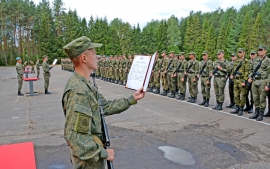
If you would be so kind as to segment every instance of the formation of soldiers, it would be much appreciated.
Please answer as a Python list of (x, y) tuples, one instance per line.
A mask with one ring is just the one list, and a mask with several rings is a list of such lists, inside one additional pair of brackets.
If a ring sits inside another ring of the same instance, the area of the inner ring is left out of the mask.
[[(226, 108), (233, 108), (232, 114), (236, 114), (240, 116), (246, 111), (249, 113), (255, 113), (248, 118), (260, 121), (265, 117), (270, 116), (269, 104), (270, 73), (270, 60), (267, 56), (267, 49), (265, 45), (260, 45), (257, 51), (253, 50), (249, 53), (250, 60), (246, 58), (245, 48), (239, 48), (237, 52), (231, 54), (231, 61), (226, 60), (224, 57), (225, 53), (224, 50), (218, 50), (217, 54), (217, 58), (215, 62), (213, 62), (209, 59), (209, 55), (207, 51), (202, 53), (202, 61), (196, 60), (196, 53), (192, 52), (188, 53), (188, 62), (184, 51), (177, 54), (173, 51), (169, 52), (169, 57), (166, 51), (162, 51), (161, 54), (162, 58), (160, 59), (158, 54), (157, 54), (149, 84), (147, 91), (166, 96), (170, 93), (168, 97), (180, 100), (185, 100), (186, 96), (187, 84), (190, 96), (186, 102), (195, 103), (197, 100), (199, 79), (200, 79), (201, 91), (203, 97), (202, 102), (198, 104), (205, 107), (209, 107), (209, 100), (211, 96), (210, 91), (213, 82), (216, 104), (212, 109), (217, 110), (222, 110), (225, 97), (225, 90), (226, 82), (229, 81), (229, 89), (230, 103)], [(107, 58), (104, 56), (99, 57), (98, 66), (96, 73), (97, 78), (110, 82), (125, 85), (130, 68), (133, 60), (131, 55), (129, 55), (128, 60), (125, 55), (121, 56), (111, 56)], [(268, 112), (264, 114), (266, 107), (266, 99), (268, 96)], [(252, 110), (254, 106), (255, 111)], [(161, 93), (161, 87), (163, 90)]]
[(70, 59), (68, 58), (64, 58), (62, 59), (61, 60), (61, 66), (62, 70), (73, 71), (74, 71), (74, 66)]

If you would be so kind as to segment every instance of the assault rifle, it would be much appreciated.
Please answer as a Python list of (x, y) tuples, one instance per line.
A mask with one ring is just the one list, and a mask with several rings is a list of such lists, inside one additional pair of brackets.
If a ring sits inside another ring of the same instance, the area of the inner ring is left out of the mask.
[(173, 73), (174, 74), (178, 72), (179, 72), (179, 70), (181, 66), (183, 61), (181, 62), (180, 62), (177, 68)]
[[(219, 74), (218, 71), (219, 69), (216, 67), (214, 71), (212, 72), (213, 76), (217, 73)], [(207, 81), (211, 82), (212, 76), (209, 76)], [(222, 66), (223, 64), (226, 60), (225, 60), (218, 66)]]
[[(260, 76), (261, 76), (261, 73), (259, 72), (258, 71), (262, 63), (262, 62), (266, 57), (265, 55), (263, 58), (256, 67), (253, 72), (251, 76), (251, 79), (254, 79), (255, 75)], [(250, 87), (251, 83), (248, 82), (247, 85), (248, 89)]]
[[(206, 66), (208, 62), (208, 59), (207, 62), (206, 61), (199, 73), (199, 75), (200, 77), (202, 73), (203, 73)], [(199, 79), (196, 75), (196, 81), (200, 80)]]
[(164, 58), (163, 58), (159, 68), (159, 77), (160, 75), (160, 71), (164, 61)]
[[(102, 130), (102, 138), (103, 138), (102, 142), (104, 146), (105, 149), (109, 149), (110, 147), (110, 141), (108, 132), (105, 120), (105, 117), (103, 109), (102, 102), (100, 96), (100, 94), (98, 90), (98, 87), (95, 81), (95, 72), (93, 72), (92, 74), (91, 72), (90, 78), (91, 76), (93, 81), (95, 88), (96, 86), (98, 96), (99, 108), (101, 120)], [(110, 169), (114, 169), (113, 164), (113, 162), (111, 161), (107, 161), (107, 168)]]
[(235, 70), (232, 75), (234, 78), (235, 78), (237, 74), (241, 76), (242, 74), (243, 73), (239, 72), (238, 71), (242, 65), (245, 60), (245, 56), (242, 61), (239, 63), (235, 69)]
[[(188, 68), (186, 72), (189, 73), (192, 66), (193, 66), (193, 62), (192, 61)], [(186, 80), (187, 79), (187, 75), (184, 75), (184, 79)]]

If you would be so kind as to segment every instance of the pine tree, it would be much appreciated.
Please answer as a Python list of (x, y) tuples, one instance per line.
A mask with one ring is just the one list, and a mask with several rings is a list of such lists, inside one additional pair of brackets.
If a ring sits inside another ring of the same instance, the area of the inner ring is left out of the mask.
[(250, 40), (249, 47), (249, 51), (251, 50), (255, 50), (257, 49), (259, 45), (264, 43), (263, 35), (263, 31), (261, 14), (259, 12), (256, 18), (255, 22), (252, 26), (252, 31), (251, 29), (250, 35), (249, 42)]
[(176, 51), (174, 52), (179, 53), (180, 51), (179, 52), (179, 48), (181, 45), (181, 34), (180, 29), (178, 23), (178, 19), (176, 17), (172, 16), (168, 19), (167, 23), (168, 27), (167, 31), (168, 47), (167, 49), (170, 51)]
[(205, 47), (205, 50), (209, 52), (209, 55), (212, 60), (216, 60), (216, 47), (215, 49), (216, 44), (216, 40), (214, 27), (215, 26), (211, 25), (208, 31), (207, 35), (207, 39)]

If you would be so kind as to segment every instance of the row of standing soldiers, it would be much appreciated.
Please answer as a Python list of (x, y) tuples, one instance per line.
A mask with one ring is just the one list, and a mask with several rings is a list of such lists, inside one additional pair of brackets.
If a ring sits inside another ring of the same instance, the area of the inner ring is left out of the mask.
[[(266, 46), (260, 45), (258, 51), (258, 57), (256, 51), (250, 51), (250, 60), (246, 59), (245, 54), (245, 49), (241, 48), (238, 49), (238, 55), (232, 52), (231, 57), (232, 61), (227, 61), (224, 57), (224, 50), (218, 50), (217, 55), (217, 61), (213, 62), (209, 59), (208, 52), (203, 52), (202, 55), (203, 60), (199, 62), (196, 59), (196, 52), (189, 52), (189, 61), (185, 60), (185, 53), (182, 52), (176, 56), (172, 50), (167, 57), (166, 51), (162, 51), (162, 59), (158, 59), (158, 54), (154, 65), (148, 91), (166, 96), (170, 91), (171, 95), (167, 97), (175, 98), (177, 92), (179, 95), (178, 100), (185, 100), (187, 87), (186, 86), (188, 82), (190, 96), (187, 102), (195, 103), (197, 99), (198, 89), (198, 82), (201, 78), (201, 89), (203, 100), (199, 105), (207, 107), (209, 106), (210, 92), (212, 80), (211, 80), (214, 76), (213, 83), (216, 100), (216, 105), (211, 109), (221, 110), (225, 99), (225, 95), (224, 92), (227, 80), (229, 80), (229, 85), (230, 105), (226, 106), (228, 108), (233, 108), (232, 114), (243, 115), (243, 111), (248, 111), (248, 113), (253, 113), (253, 105), (255, 105), (255, 113), (248, 118), (259, 121), (263, 120), (263, 116), (270, 116), (270, 110), (265, 115), (264, 113), (266, 106), (266, 98), (269, 94), (270, 70), (270, 59), (266, 56), (267, 50)], [(163, 90), (160, 94), (160, 80)], [(269, 107), (269, 98), (268, 100), (268, 109)], [(251, 98), (249, 99), (249, 94)]]
[(102, 79), (102, 80), (118, 84), (123, 85), (127, 84), (126, 83), (128, 74), (132, 64), (133, 60), (131, 55), (128, 56), (128, 60), (125, 55), (121, 56), (114, 56), (114, 58), (111, 54), (108, 59), (104, 56), (99, 57), (98, 64), (98, 68), (95, 73), (96, 73), (96, 77)]

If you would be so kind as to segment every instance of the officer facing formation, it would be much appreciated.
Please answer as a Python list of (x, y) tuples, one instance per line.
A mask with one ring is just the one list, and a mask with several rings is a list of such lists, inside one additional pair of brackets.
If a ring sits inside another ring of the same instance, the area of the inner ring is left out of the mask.
[[(40, 71), (40, 67), (39, 58), (36, 62), (37, 74), (37, 78), (39, 78)], [(62, 59), (61, 58), (61, 60), (62, 60)], [(62, 61), (61, 62), (62, 64)]]
[(18, 96), (22, 96), (25, 95), (21, 93), (21, 91), (23, 80), (23, 73), (24, 75), (23, 70), (24, 70), (22, 64), (21, 65), (22, 61), (20, 57), (17, 57), (16, 59), (17, 63), (16, 64), (16, 69), (18, 81)]
[(64, 49), (67, 54), (75, 65), (75, 72), (67, 83), (63, 94), (62, 105), (66, 119), (64, 133), (64, 137), (70, 147), (71, 153), (71, 158), (74, 169), (88, 168), (99, 169), (105, 169), (104, 160), (113, 161), (114, 159), (114, 149), (104, 149), (102, 143), (101, 116), (100, 118), (99, 105), (103, 109), (106, 116), (123, 112), (132, 105), (136, 104), (138, 100), (144, 97), (143, 87), (137, 91), (131, 96), (127, 98), (117, 99), (113, 101), (107, 101), (97, 90), (90, 81), (89, 78), (92, 71), (97, 69), (97, 60), (95, 48), (101, 46), (101, 44), (92, 43), (89, 38), (84, 36), (74, 40), (65, 46)]
[(45, 94), (52, 94), (48, 91), (49, 83), (49, 78), (51, 77), (50, 70), (51, 69), (55, 66), (54, 64), (51, 68), (47, 62), (48, 58), (45, 54), (43, 57), (43, 62), (42, 66), (44, 73), (43, 72), (44, 78), (44, 84)]

